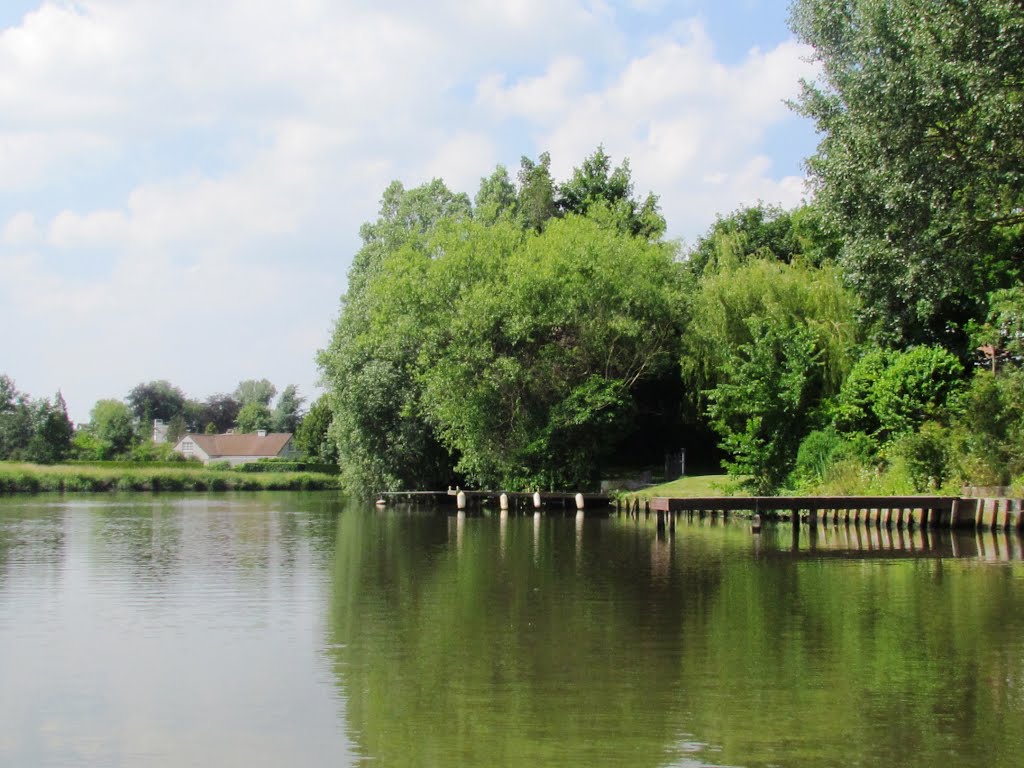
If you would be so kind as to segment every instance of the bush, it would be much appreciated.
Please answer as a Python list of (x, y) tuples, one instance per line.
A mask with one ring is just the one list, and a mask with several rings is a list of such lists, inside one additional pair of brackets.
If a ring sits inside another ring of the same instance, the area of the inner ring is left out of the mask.
[(915, 492), (934, 491), (944, 483), (948, 475), (950, 430), (934, 422), (926, 422), (917, 432), (904, 435), (891, 445), (889, 452), (894, 459), (901, 458), (905, 464)]

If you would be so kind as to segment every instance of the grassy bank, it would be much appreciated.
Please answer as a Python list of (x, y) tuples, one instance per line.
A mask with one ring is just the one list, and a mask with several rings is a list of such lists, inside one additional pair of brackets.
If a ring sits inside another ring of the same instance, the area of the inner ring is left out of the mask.
[(638, 499), (642, 501), (657, 497), (696, 497), (728, 495), (730, 491), (736, 484), (736, 479), (723, 474), (707, 474), (686, 476), (669, 482), (628, 493), (623, 497), (633, 500)]
[(329, 475), (307, 472), (255, 473), (239, 473), (210, 470), (200, 466), (165, 467), (143, 468), (136, 466), (121, 467), (109, 466), (40, 465), (25, 463), (0, 462), (0, 494), (54, 492), (166, 491), (297, 490), (326, 490), (339, 488), (337, 478)]

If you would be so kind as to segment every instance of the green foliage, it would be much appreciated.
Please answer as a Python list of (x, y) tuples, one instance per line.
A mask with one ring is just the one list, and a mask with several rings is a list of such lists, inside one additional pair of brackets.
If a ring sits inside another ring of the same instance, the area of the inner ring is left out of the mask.
[(184, 412), (186, 404), (186, 398), (181, 389), (164, 380), (157, 380), (139, 384), (130, 391), (126, 398), (127, 403), (135, 417), (145, 429), (149, 429), (154, 419), (160, 419), (168, 423), (174, 416)]
[(273, 430), (277, 432), (290, 433), (294, 434), (302, 418), (300, 410), (306, 399), (299, 396), (297, 386), (289, 384), (282, 392), (275, 407), (273, 414)]
[[(331, 438), (336, 442), (345, 484), (356, 490), (434, 486), (464, 481), (513, 487), (592, 484), (617, 430), (632, 418), (638, 384), (663, 377), (673, 381), (682, 302), (672, 249), (627, 235), (620, 226), (608, 226), (608, 207), (594, 199), (593, 217), (557, 219), (548, 156), (537, 165), (524, 159), (514, 220), (507, 178), (500, 173), (483, 183), (475, 221), (456, 210), (453, 215), (413, 217), (425, 226), (395, 227), (388, 222), (388, 210), (371, 230), (388, 236), (366, 242), (350, 273), (350, 287), (329, 348), (319, 358), (331, 389)], [(431, 198), (452, 196), (435, 184)]]
[(490, 225), (502, 218), (515, 218), (518, 207), (517, 190), (510, 178), (507, 169), (503, 166), (499, 165), (490, 177), (481, 179), (480, 187), (474, 199), (474, 218), (482, 223)]
[[(625, 425), (635, 405), (632, 394), (639, 381), (665, 375), (674, 377), (681, 304), (681, 282), (669, 248), (626, 235), (586, 218), (572, 216), (550, 222), (544, 232), (523, 239), (510, 229), (468, 227), (442, 234), (438, 244), (443, 256), (428, 262), (423, 284), (433, 300), (425, 327), (430, 329), (419, 362), (419, 378), (425, 385), (421, 406), (443, 442), (458, 458), (457, 469), (478, 485), (566, 487), (593, 485), (616, 429)], [(464, 276), (459, 296), (452, 295), (452, 275)]]
[[(429, 259), (429, 235), (438, 224), (469, 219), (469, 198), (453, 193), (438, 179), (429, 184), (406, 191), (399, 182), (393, 182), (384, 193), (378, 219), (361, 227), (363, 246), (355, 256), (348, 278), (348, 289), (328, 347), (319, 354), (318, 361), (330, 390), (334, 416), (331, 422), (329, 440), (335, 444), (346, 487), (361, 493), (406, 487), (438, 487), (450, 481), (451, 459), (437, 441), (418, 406), (421, 386), (413, 375), (423, 331), (418, 320), (415, 299), (419, 294), (424, 261)], [(402, 254), (410, 288), (401, 286), (369, 296), (386, 264)], [(393, 317), (397, 325), (387, 327)], [(397, 307), (408, 311), (391, 312)]]
[(34, 427), (32, 405), (28, 395), (19, 391), (12, 380), (6, 375), (0, 375), (0, 460), (21, 458), (32, 439)]
[(624, 233), (650, 240), (655, 240), (661, 237), (665, 230), (666, 224), (658, 209), (657, 196), (649, 195), (642, 203), (632, 198), (633, 188), (628, 160), (624, 161), (612, 171), (610, 158), (605, 152), (603, 146), (599, 146), (593, 154), (585, 159), (580, 167), (575, 168), (570, 179), (558, 186), (556, 204), (562, 215), (572, 214), (585, 215), (592, 214), (594, 218), (607, 220)]
[(853, 348), (857, 340), (857, 329), (854, 319), (857, 304), (851, 293), (845, 289), (838, 271), (833, 267), (814, 268), (799, 263), (787, 264), (771, 259), (754, 258), (741, 262), (722, 262), (704, 273), (691, 295), (689, 311), (690, 322), (682, 339), (684, 375), (695, 391), (712, 389), (725, 377), (724, 373), (736, 351), (753, 340), (749, 318), (760, 318), (779, 327), (805, 327), (815, 338), (824, 395), (835, 392), (850, 368)]
[(301, 421), (295, 434), (295, 444), (298, 450), (309, 460), (329, 464), (337, 464), (337, 447), (329, 435), (329, 431), (333, 418), (329, 395), (325, 394), (316, 400)]
[(550, 219), (554, 218), (559, 213), (555, 197), (555, 184), (550, 172), (550, 154), (544, 151), (539, 157), (537, 163), (526, 157), (522, 157), (518, 175), (519, 189), (517, 209), (521, 225), (528, 230), (540, 232)]
[(189, 433), (189, 429), (184, 415), (179, 413), (174, 416), (167, 425), (166, 439), (172, 445), (177, 443), (185, 435)]
[[(119, 400), (105, 399), (96, 402), (91, 410), (88, 430), (97, 442), (92, 448), (94, 452), (93, 458), (102, 459), (111, 459), (125, 455), (138, 440), (134, 416), (129, 406)], [(83, 440), (79, 442), (84, 451), (89, 441)]]
[(170, 467), (148, 465), (141, 467), (136, 464), (119, 462), (97, 466), (76, 466), (66, 465), (48, 466), (0, 462), (0, 493), (79, 492), (227, 491), (312, 490), (338, 489), (338, 479), (327, 474), (308, 472), (276, 472), (264, 474), (238, 474), (182, 464)]
[(203, 403), (194, 427), (197, 429), (202, 428), (205, 433), (210, 434), (225, 433), (234, 426), (242, 404), (231, 395), (225, 394), (214, 394), (207, 398)]
[(304, 472), (337, 475), (340, 468), (335, 464), (329, 464), (313, 462), (297, 461), (278, 459), (262, 459), (255, 462), (248, 462), (234, 466), (233, 471), (248, 473), (265, 473)]
[(745, 484), (763, 493), (776, 489), (792, 469), (801, 439), (813, 427), (821, 401), (836, 392), (850, 366), (857, 331), (854, 321), (856, 303), (833, 266), (813, 267), (797, 261), (787, 264), (774, 258), (733, 258), (720, 256), (706, 266), (690, 299), (689, 323), (682, 339), (682, 373), (693, 389), (696, 408), (706, 411), (724, 449), (734, 456), (727, 466), (731, 474), (743, 476)]
[(813, 119), (823, 139), (809, 164), (818, 206), (845, 242), (842, 258), (847, 275), (862, 297), (865, 316), (882, 338), (900, 347), (916, 343), (939, 343), (962, 352), (968, 323), (983, 317), (987, 292), (1019, 281), (1024, 243), (1024, 196), (1020, 160), (1024, 151), (1024, 10), (1018, 0), (796, 0), (791, 24), (802, 41), (813, 46), (823, 76), (819, 84), (805, 84), (798, 110)]
[(809, 418), (821, 395), (823, 380), (822, 351), (814, 334), (806, 325), (787, 326), (776, 318), (752, 316), (748, 321), (751, 340), (735, 349), (729, 358), (720, 383), (708, 393), (708, 413), (725, 449), (733, 456), (725, 465), (730, 474), (746, 476), (745, 485), (758, 494), (772, 493), (779, 488), (793, 467), (796, 449), (808, 427)]
[(799, 258), (808, 266), (820, 266), (835, 259), (839, 248), (837, 238), (828, 232), (818, 210), (810, 206), (805, 206), (794, 211), (787, 211), (778, 206), (760, 204), (739, 209), (727, 216), (719, 216), (708, 233), (699, 239), (687, 259), (688, 267), (698, 276), (721, 265), (731, 266), (750, 258), (774, 259), (788, 264)]
[(949, 461), (949, 429), (935, 422), (926, 422), (916, 431), (908, 432), (898, 437), (888, 448), (888, 452), (891, 457), (903, 459), (915, 492), (934, 491), (942, 485), (946, 479)]
[(882, 427), (875, 409), (875, 387), (890, 363), (893, 354), (888, 351), (874, 347), (860, 356), (843, 383), (840, 391), (831, 406), (831, 419), (836, 429), (843, 433), (861, 433), (871, 435), (877, 435)]
[(958, 391), (963, 373), (963, 368), (958, 359), (940, 347), (921, 346), (891, 355), (891, 360), (876, 380), (872, 392), (872, 407), (878, 419), (880, 434), (884, 437), (910, 431), (929, 420), (944, 420), (947, 399)]
[(1012, 366), (996, 375), (984, 370), (977, 371), (963, 395), (954, 402), (952, 443), (955, 447), (951, 459), (953, 466), (951, 470), (965, 482), (980, 485), (1005, 485), (1024, 471), (1024, 369)]
[(271, 430), (273, 423), (273, 415), (267, 405), (258, 401), (251, 401), (241, 407), (236, 422), (236, 430), (241, 433), (251, 433), (261, 430)]
[(35, 401), (33, 409), (33, 436), (24, 452), (24, 459), (41, 464), (52, 464), (61, 462), (70, 455), (72, 448), (71, 440), (75, 430), (68, 416), (65, 401), (59, 391), (52, 402), (46, 399)]
[(258, 380), (252, 379), (240, 381), (233, 394), (233, 399), (243, 407), (253, 403), (268, 407), (277, 391), (276, 387), (266, 378)]

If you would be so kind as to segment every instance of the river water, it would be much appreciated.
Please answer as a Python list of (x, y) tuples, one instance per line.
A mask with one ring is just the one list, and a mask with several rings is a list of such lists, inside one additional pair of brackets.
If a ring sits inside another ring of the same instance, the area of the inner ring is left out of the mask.
[(832, 525), (793, 532), (787, 523), (753, 536), (746, 522), (681, 521), (673, 534), (659, 535), (653, 518), (497, 515), (463, 518), (436, 510), (376, 509), (328, 494), (0, 498), (0, 766), (458, 766), (1019, 766), (1024, 749), (1024, 566), (1018, 536), (902, 533)]

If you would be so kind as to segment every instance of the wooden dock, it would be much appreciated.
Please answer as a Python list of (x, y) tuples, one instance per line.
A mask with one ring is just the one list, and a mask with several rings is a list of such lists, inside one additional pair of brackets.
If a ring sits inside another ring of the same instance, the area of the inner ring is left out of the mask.
[[(535, 493), (539, 495), (540, 509), (576, 510), (576, 492), (518, 492), (456, 489), (438, 491), (411, 491), (385, 492), (378, 495), (384, 505), (397, 504), (455, 505), (460, 491), (464, 496), (468, 508), (477, 509), (488, 506), (499, 508), (502, 494), (506, 497), (510, 509), (516, 510), (535, 509)], [(582, 493), (585, 510), (606, 513), (610, 510), (611, 498), (607, 493)]]
[(945, 496), (866, 496), (766, 497), (762, 496), (736, 497), (653, 498), (649, 508), (658, 514), (661, 522), (666, 515), (672, 519), (680, 514), (718, 517), (734, 513), (771, 518), (786, 512), (788, 519), (803, 521), (812, 526), (829, 521), (911, 529), (918, 527), (961, 529), (965, 528), (1024, 531), (1024, 500), (1005, 498), (992, 499)]

